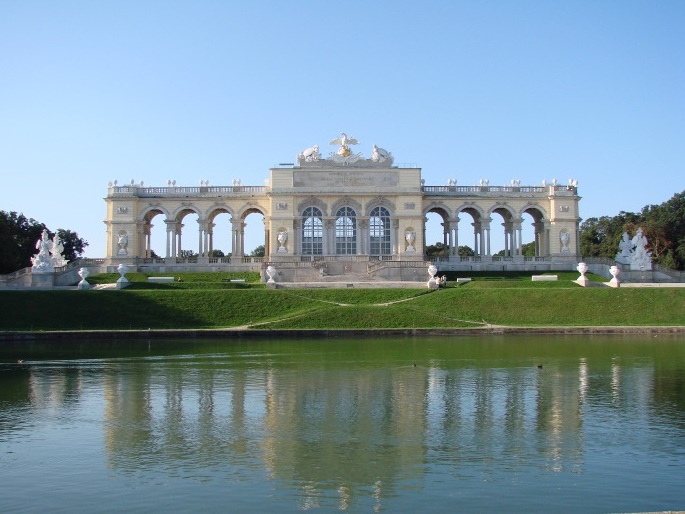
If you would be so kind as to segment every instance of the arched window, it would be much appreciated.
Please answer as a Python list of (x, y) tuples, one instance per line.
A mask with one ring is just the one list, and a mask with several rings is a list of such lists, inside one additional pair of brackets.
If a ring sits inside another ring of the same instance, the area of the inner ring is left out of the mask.
[(302, 217), (302, 255), (321, 255), (323, 252), (323, 233), (322, 212), (317, 207), (309, 207), (304, 210)]
[(356, 254), (356, 213), (351, 207), (342, 207), (336, 212), (335, 231), (336, 254)]
[(383, 207), (376, 207), (372, 209), (369, 221), (370, 241), (370, 255), (387, 255), (391, 254), (390, 225), (390, 216), (388, 210)]

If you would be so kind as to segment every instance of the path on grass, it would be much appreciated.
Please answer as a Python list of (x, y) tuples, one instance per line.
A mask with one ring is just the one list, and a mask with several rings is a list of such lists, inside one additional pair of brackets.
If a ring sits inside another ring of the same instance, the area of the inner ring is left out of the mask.
[[(319, 302), (340, 307), (368, 306), (371, 307), (384, 307), (396, 304), (413, 301), (424, 296), (423, 294), (397, 300), (379, 303), (365, 304), (351, 304), (313, 298), (303, 295), (295, 293), (288, 293), (294, 296), (299, 297), (307, 300)], [(485, 328), (499, 328), (505, 326), (495, 325), (491, 324), (484, 320), (480, 321), (465, 320), (451, 317), (433, 312), (428, 312), (416, 309), (412, 309), (416, 312), (426, 315), (437, 317), (455, 322), (474, 325)], [(237, 330), (253, 328), (272, 325), (284, 321), (295, 319), (306, 314), (297, 314), (288, 317), (275, 320), (260, 322), (255, 323), (232, 328)]]

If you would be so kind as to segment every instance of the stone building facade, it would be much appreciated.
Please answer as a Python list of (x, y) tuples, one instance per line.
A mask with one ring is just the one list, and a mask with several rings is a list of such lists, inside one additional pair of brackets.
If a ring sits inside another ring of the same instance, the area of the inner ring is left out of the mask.
[[(235, 181), (232, 186), (181, 187), (172, 182), (165, 187), (145, 187), (141, 184), (110, 184), (107, 196), (107, 264), (114, 267), (122, 262), (140, 269), (193, 270), (260, 269), (270, 262), (283, 270), (290, 269), (283, 277), (294, 281), (309, 279), (312, 272), (326, 274), (376, 269), (382, 276), (408, 279), (398, 270), (414, 266), (425, 267), (425, 228), (427, 215), (434, 212), (442, 218), (443, 238), (447, 252), (437, 260), (441, 270), (478, 269), (574, 269), (578, 259), (579, 199), (576, 183), (533, 186), (491, 186), (486, 182), (471, 186), (459, 186), (452, 180), (445, 186), (424, 185), (419, 167), (394, 165), (392, 154), (374, 145), (370, 159), (352, 151), (355, 140), (343, 134), (331, 142), (339, 148), (324, 159), (315, 146), (298, 154), (297, 163), (271, 168), (264, 186), (247, 186)], [(265, 258), (259, 259), (246, 257), (244, 243), (245, 218), (253, 212), (263, 215)], [(213, 258), (215, 217), (226, 212), (232, 219), (231, 258)], [(532, 218), (535, 236), (535, 257), (523, 257), (522, 225), (524, 213)], [(504, 257), (491, 255), (492, 217), (501, 217), (505, 244)], [(166, 233), (165, 255), (152, 258), (151, 231), (160, 229)], [(460, 257), (457, 250), (460, 245), (469, 245), (476, 256)], [(471, 219), (472, 230), (460, 234), (459, 219)], [(187, 226), (183, 219), (190, 214), (197, 214), (197, 226)]]

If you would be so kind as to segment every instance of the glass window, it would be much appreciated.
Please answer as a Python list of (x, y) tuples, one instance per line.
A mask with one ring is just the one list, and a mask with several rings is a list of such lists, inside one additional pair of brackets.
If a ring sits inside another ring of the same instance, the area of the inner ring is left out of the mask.
[(321, 255), (323, 250), (323, 231), (322, 214), (319, 208), (313, 207), (309, 207), (304, 210), (302, 218), (302, 255)]
[(387, 255), (391, 254), (390, 225), (390, 216), (388, 210), (383, 207), (375, 207), (371, 212), (369, 223), (370, 237), (370, 255)]
[(349, 207), (343, 207), (338, 210), (336, 214), (335, 228), (336, 254), (356, 254), (356, 214), (354, 210)]

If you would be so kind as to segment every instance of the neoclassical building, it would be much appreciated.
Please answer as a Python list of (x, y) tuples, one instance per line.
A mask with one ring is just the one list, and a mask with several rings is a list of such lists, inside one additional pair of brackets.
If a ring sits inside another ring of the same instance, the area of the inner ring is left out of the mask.
[[(576, 182), (525, 187), (514, 181), (511, 186), (490, 186), (486, 180), (475, 186), (461, 186), (451, 179), (446, 186), (424, 185), (419, 167), (394, 165), (393, 154), (374, 145), (368, 158), (352, 149), (359, 141), (344, 134), (330, 142), (337, 148), (324, 158), (316, 145), (298, 154), (297, 162), (271, 168), (263, 186), (242, 185), (238, 180), (229, 186), (212, 186), (202, 181), (199, 187), (181, 187), (171, 182), (165, 187), (145, 187), (141, 184), (110, 184), (107, 196), (107, 265), (114, 266), (123, 263), (150, 270), (210, 270), (259, 269), (269, 263), (281, 270), (281, 279), (295, 281), (357, 273), (407, 281), (417, 275), (411, 268), (425, 268), (426, 223), (429, 212), (442, 217), (443, 242), (448, 251), (435, 262), (441, 270), (480, 269), (574, 269), (578, 259), (579, 199)], [(244, 232), (245, 218), (254, 212), (263, 215), (265, 258), (245, 257)], [(215, 217), (227, 213), (232, 220), (231, 257), (213, 257)], [(535, 257), (522, 256), (522, 225), (525, 215), (534, 221)], [(504, 256), (492, 256), (493, 214), (504, 221), (496, 229), (504, 231)], [(163, 230), (166, 235), (165, 256), (153, 256), (151, 245), (152, 230)], [(472, 247), (476, 256), (462, 257), (457, 254), (460, 245)], [(472, 223), (468, 233), (459, 230), (459, 221), (465, 218)], [(183, 222), (192, 213), (197, 226)]]

